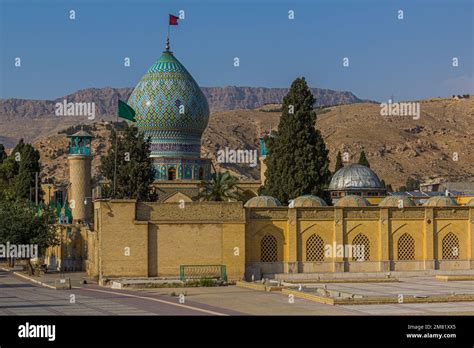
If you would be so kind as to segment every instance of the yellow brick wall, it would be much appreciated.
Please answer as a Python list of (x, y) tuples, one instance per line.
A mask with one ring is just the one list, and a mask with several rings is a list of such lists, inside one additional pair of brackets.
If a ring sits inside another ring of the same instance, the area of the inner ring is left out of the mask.
[[(145, 276), (178, 276), (180, 265), (226, 265), (229, 279), (242, 279), (245, 269), (245, 226), (243, 218), (243, 209), (241, 204), (229, 203), (231, 208), (241, 208), (241, 213), (220, 204), (190, 204), (181, 210), (177, 204), (165, 203), (157, 203), (137, 204), (132, 201), (97, 201), (94, 208), (98, 210), (98, 227), (100, 256), (98, 257), (100, 265), (99, 270), (103, 277)], [(206, 211), (216, 220), (197, 223), (193, 222)], [(138, 221), (139, 217), (151, 217), (151, 221)], [(125, 255), (125, 248), (129, 248), (130, 256)]]
[(116, 277), (133, 276), (144, 277), (148, 276), (148, 223), (135, 224), (135, 202), (131, 201), (103, 201), (99, 203), (100, 214), (99, 247), (99, 271), (102, 276), (107, 277)]
[[(474, 223), (474, 208), (380, 208), (376, 207), (358, 208), (341, 208), (327, 207), (315, 209), (259, 208), (243, 208), (241, 203), (204, 203), (188, 202), (183, 210), (175, 203), (136, 203), (132, 201), (95, 201), (97, 232), (87, 234), (87, 238), (95, 238), (94, 242), (88, 242), (89, 263), (90, 273), (98, 272), (105, 277), (144, 276), (178, 276), (180, 265), (189, 264), (193, 265), (220, 264), (226, 265), (229, 279), (242, 279), (247, 266), (261, 263), (260, 244), (263, 237), (268, 234), (275, 236), (278, 242), (278, 265), (269, 265), (264, 269), (282, 272), (321, 272), (346, 271), (363, 272), (388, 270), (390, 262), (394, 270), (412, 270), (433, 269), (437, 261), (442, 269), (472, 268), (474, 249), (473, 227)], [(306, 240), (315, 233), (321, 236), (325, 244), (352, 244), (359, 233), (366, 235), (370, 243), (370, 260), (361, 262), (337, 257), (326, 259), (322, 262), (306, 262)], [(442, 240), (449, 233), (455, 234), (459, 241), (459, 261), (454, 262), (441, 260)], [(415, 241), (415, 261), (398, 261), (398, 239), (405, 233), (409, 234)], [(126, 246), (130, 251), (130, 256), (125, 255)]]

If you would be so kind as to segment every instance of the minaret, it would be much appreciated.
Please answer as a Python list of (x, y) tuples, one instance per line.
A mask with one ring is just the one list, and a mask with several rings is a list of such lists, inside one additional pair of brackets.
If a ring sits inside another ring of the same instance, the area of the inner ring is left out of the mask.
[(72, 214), (73, 222), (91, 222), (92, 202), (91, 177), (91, 162), (92, 158), (91, 151), (92, 135), (82, 130), (70, 136), (70, 141), (69, 154), (68, 158), (69, 164), (69, 180), (70, 184), (68, 192), (68, 201)]
[(265, 184), (266, 177), (265, 175), (267, 167), (265, 163), (265, 161), (267, 153), (265, 142), (265, 134), (261, 134), (259, 139), (260, 145), (260, 159), (259, 157), (260, 165), (260, 177), (261, 185)]

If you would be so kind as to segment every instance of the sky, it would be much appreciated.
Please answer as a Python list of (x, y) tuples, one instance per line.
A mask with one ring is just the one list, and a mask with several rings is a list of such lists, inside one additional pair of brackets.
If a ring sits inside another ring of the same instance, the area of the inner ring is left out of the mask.
[[(168, 28), (168, 14), (184, 14), (178, 25), (170, 28), (172, 50), (200, 85), (208, 87), (221, 86), (288, 87), (296, 77), (304, 76), (311, 87), (350, 91), (360, 98), (386, 102), (392, 95), (395, 100), (410, 100), (457, 94), (474, 93), (473, 0), (199, 0), (0, 0), (0, 98), (55, 99), (85, 88), (96, 87), (133, 87), (163, 51)], [(130, 57), (130, 67), (124, 67), (124, 57)], [(15, 67), (15, 58), (21, 58), (21, 67)], [(343, 67), (344, 57), (349, 58), (349, 66)], [(75, 20), (69, 18), (71, 9), (75, 11)], [(403, 19), (398, 19), (398, 10), (403, 10)], [(453, 67), (453, 58), (457, 58), (459, 66)], [(294, 19), (289, 19), (289, 11), (294, 11)], [(240, 64), (235, 68), (234, 60), (237, 56)]]

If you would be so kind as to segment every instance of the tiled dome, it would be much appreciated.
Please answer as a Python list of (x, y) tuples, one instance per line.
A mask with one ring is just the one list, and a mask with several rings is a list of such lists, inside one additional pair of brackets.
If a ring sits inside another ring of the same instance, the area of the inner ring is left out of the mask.
[(247, 201), (244, 206), (247, 207), (276, 207), (281, 206), (281, 204), (279, 200), (273, 197), (269, 196), (256, 196)]
[(335, 206), (338, 207), (365, 207), (370, 206), (369, 202), (364, 198), (360, 196), (356, 195), (348, 195), (341, 198), (336, 202)]
[(455, 199), (451, 197), (443, 196), (436, 196), (429, 198), (423, 205), (423, 206), (432, 207), (445, 207), (458, 206), (458, 205)]
[(322, 199), (319, 197), (312, 195), (304, 195), (294, 199), (293, 204), (294, 207), (318, 207), (327, 206), (326, 202)]
[(399, 207), (400, 201), (402, 201), (402, 206), (405, 207), (412, 207), (416, 206), (415, 204), (409, 197), (401, 195), (395, 195), (393, 196), (388, 196), (383, 199), (379, 204), (380, 207)]
[(127, 103), (136, 111), (136, 124), (140, 131), (144, 132), (145, 137), (151, 137), (151, 156), (156, 157), (177, 157), (181, 156), (200, 157), (201, 135), (207, 126), (209, 117), (209, 108), (207, 100), (197, 83), (186, 69), (174, 56), (171, 51), (165, 51), (157, 61), (149, 69), (137, 84)]

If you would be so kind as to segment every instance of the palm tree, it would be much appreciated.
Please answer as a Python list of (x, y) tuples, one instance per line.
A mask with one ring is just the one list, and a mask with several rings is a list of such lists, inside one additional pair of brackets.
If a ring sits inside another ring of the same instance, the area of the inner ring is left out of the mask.
[(202, 181), (200, 191), (198, 198), (203, 201), (224, 201), (239, 200), (240, 196), (236, 192), (236, 186), (238, 182), (238, 179), (230, 174), (227, 170), (226, 172), (219, 172), (212, 174), (211, 181)]

